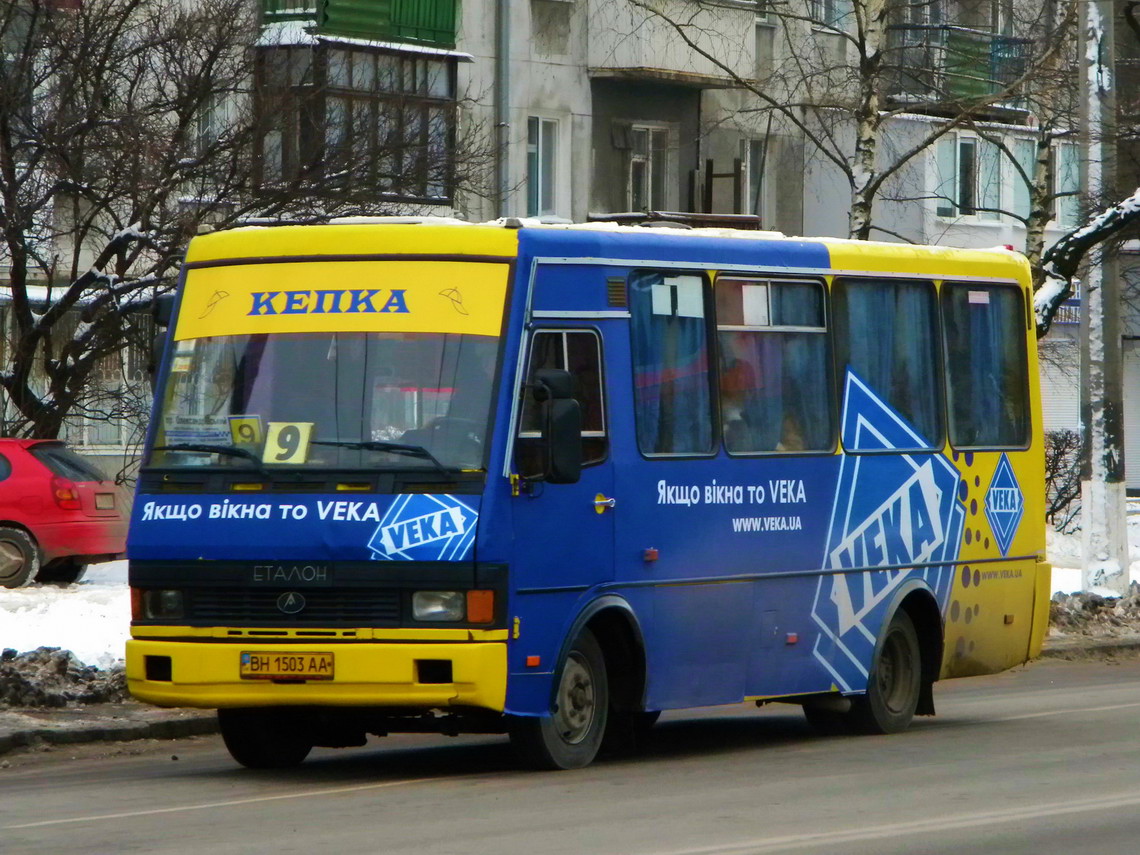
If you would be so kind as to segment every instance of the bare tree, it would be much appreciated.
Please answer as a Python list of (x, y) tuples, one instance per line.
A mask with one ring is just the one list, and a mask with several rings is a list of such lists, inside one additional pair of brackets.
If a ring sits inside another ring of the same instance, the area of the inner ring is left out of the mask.
[[(1029, 3), (1041, 21), (1034, 34), (1037, 40), (1013, 36), (997, 43), (992, 34), (942, 22), (931, 14), (943, 5), (935, 0), (768, 0), (764, 5), (769, 16), (778, 22), (784, 45), (761, 80), (742, 75), (732, 45), (721, 50), (706, 29), (705, 19), (696, 14), (682, 15), (666, 0), (626, 0), (652, 19), (666, 22), (685, 46), (755, 98), (754, 114), (773, 113), (801, 134), (812, 154), (830, 166), (847, 184), (849, 194), (848, 237), (863, 239), (887, 231), (875, 221), (875, 203), (917, 158), (926, 155), (941, 137), (954, 130), (1003, 113), (1043, 76), (1053, 77), (1060, 56), (1071, 49), (1071, 27), (1044, 26), (1054, 12)], [(884, 141), (895, 120), (916, 114), (939, 118), (925, 124), (922, 132), (900, 145), (886, 146)]]
[(315, 221), (338, 215), (405, 213), (448, 205), (458, 191), (475, 191), (489, 152), (478, 143), (478, 128), (465, 135), (457, 128), (458, 102), (425, 88), (368, 99), (338, 97), (329, 75), (314, 73), (327, 47), (304, 33), (293, 45), (266, 44), (255, 4), (244, 0), (196, 0), (187, 4), (154, 0), (0, 0), (0, 273), (7, 273), (9, 295), (0, 388), (8, 400), (7, 434), (56, 437), (71, 414), (109, 418), (136, 404), (94, 385), (100, 366), (147, 333), (138, 311), (174, 283), (186, 239), (201, 228), (282, 217)]

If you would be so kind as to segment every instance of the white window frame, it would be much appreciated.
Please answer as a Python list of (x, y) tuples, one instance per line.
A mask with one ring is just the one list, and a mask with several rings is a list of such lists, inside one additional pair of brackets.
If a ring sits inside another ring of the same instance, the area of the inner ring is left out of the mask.
[[(934, 177), (935, 213), (942, 218), (956, 220), (966, 218), (974, 222), (992, 222), (1001, 220), (1002, 196), (1002, 152), (996, 144), (974, 134), (950, 132), (943, 137), (934, 145)], [(972, 152), (972, 174), (962, 174), (963, 153), (968, 150)], [(967, 190), (972, 196), (964, 206)], [(990, 172), (990, 179), (986, 179), (986, 171)]]
[(527, 121), (526, 164), (527, 195), (526, 200), (527, 216), (543, 216), (556, 215), (559, 202), (559, 181), (561, 150), (560, 140), (560, 123), (559, 119), (530, 114)]
[[(675, 190), (676, 178), (674, 173), (673, 138), (672, 128), (666, 123), (636, 122), (630, 126), (630, 145), (626, 171), (626, 190), (627, 208), (632, 211), (649, 210), (669, 210)], [(635, 197), (634, 184), (634, 175), (639, 165), (643, 165), (645, 203), (641, 204)], [(640, 133), (646, 135), (645, 153), (639, 152), (635, 141)], [(655, 198), (654, 185), (660, 176), (660, 198)], [(661, 141), (663, 145), (655, 147), (655, 141)]]

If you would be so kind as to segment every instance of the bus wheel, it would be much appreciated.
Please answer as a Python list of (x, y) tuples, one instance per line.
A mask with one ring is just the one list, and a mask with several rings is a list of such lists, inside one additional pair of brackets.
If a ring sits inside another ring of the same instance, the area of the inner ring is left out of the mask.
[(866, 695), (855, 699), (849, 715), (852, 726), (856, 732), (872, 734), (898, 733), (906, 729), (913, 718), (919, 698), (921, 683), (921, 653), (916, 631), (908, 614), (900, 608), (892, 618), (871, 671)]
[(218, 714), (220, 728), (224, 742), (233, 759), (247, 768), (263, 769), (288, 768), (299, 764), (307, 757), (314, 744), (305, 737), (300, 717), (288, 711), (249, 709), (219, 709)]
[(609, 692), (604, 657), (598, 642), (590, 630), (584, 629), (569, 650), (561, 666), (553, 713), (549, 716), (518, 718), (513, 724), (510, 734), (512, 745), (526, 764), (538, 769), (564, 769), (581, 768), (592, 762), (598, 752), (605, 731), (609, 701)]

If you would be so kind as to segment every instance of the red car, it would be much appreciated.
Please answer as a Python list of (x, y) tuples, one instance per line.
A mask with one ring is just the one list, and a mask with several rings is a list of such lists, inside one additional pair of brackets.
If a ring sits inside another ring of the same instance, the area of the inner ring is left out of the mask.
[(114, 559), (124, 554), (127, 523), (120, 489), (95, 466), (68, 448), (62, 441), (0, 438), (0, 587), (16, 588), (35, 580), (60, 583), (78, 582), (89, 563)]

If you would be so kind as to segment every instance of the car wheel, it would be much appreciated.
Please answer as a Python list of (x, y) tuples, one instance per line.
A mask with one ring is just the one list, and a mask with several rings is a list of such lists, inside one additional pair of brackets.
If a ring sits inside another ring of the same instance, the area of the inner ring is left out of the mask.
[(900, 609), (891, 620), (871, 671), (866, 695), (854, 699), (849, 720), (855, 732), (870, 734), (900, 733), (908, 727), (915, 713), (921, 689), (921, 652), (917, 634), (912, 621), (906, 612)]
[(592, 762), (598, 752), (606, 727), (609, 702), (609, 694), (604, 655), (593, 633), (585, 628), (571, 647), (561, 665), (557, 691), (551, 715), (539, 717), (519, 717), (510, 730), (511, 742), (523, 762), (534, 768), (551, 770), (581, 768)]
[(75, 557), (55, 559), (42, 566), (35, 579), (40, 582), (64, 585), (76, 583), (84, 577), (89, 565), (84, 561)]
[(17, 588), (25, 585), (35, 578), (40, 568), (40, 558), (38, 546), (30, 535), (23, 530), (4, 526), (0, 528), (0, 587), (9, 588)]
[(305, 735), (302, 717), (290, 710), (218, 709), (218, 715), (220, 728), (224, 743), (234, 760), (246, 767), (256, 769), (275, 769), (292, 767), (300, 764), (309, 754), (313, 746), (312, 740)]

